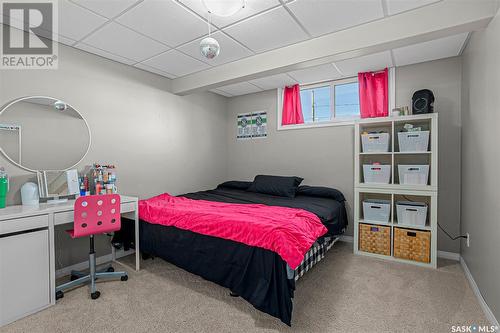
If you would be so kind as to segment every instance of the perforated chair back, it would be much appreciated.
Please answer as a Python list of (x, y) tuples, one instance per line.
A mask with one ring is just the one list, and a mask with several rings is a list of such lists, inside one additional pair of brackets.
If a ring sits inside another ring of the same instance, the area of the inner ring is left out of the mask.
[(106, 194), (104, 195), (93, 195), (80, 197), (76, 199), (74, 209), (74, 228), (71, 233), (71, 237), (75, 238), (111, 232), (120, 230), (121, 226), (120, 209), (120, 196), (117, 194)]

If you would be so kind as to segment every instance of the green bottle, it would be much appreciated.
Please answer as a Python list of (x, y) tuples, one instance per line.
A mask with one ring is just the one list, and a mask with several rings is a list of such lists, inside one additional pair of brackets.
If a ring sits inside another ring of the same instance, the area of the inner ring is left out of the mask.
[(0, 168), (0, 209), (5, 208), (6, 204), (6, 198), (9, 187), (8, 177), (6, 172), (5, 172), (3, 168)]

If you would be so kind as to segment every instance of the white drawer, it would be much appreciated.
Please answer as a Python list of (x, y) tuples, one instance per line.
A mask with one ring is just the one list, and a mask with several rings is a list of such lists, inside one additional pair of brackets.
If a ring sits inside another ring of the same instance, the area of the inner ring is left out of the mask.
[(135, 209), (135, 204), (134, 202), (131, 202), (127, 203), (121, 203), (121, 213), (125, 213), (134, 211)]
[(72, 210), (70, 211), (55, 213), (54, 216), (54, 224), (57, 225), (68, 223), (73, 223), (74, 219), (74, 211)]
[(48, 215), (41, 215), (37, 216), (33, 216), (13, 219), (0, 221), (0, 234), (4, 234), (18, 232), (33, 229), (48, 227)]

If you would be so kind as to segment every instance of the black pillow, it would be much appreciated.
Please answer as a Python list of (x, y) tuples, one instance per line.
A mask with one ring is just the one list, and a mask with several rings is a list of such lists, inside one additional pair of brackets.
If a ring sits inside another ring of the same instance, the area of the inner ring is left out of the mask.
[(250, 181), (227, 181), (223, 183), (218, 185), (217, 188), (228, 188), (242, 190), (247, 190), (252, 184), (252, 182)]
[(254, 180), (252, 184), (248, 189), (248, 191), (278, 196), (293, 198), (300, 183), (302, 182), (303, 178), (292, 176), (293, 177), (279, 176), (261, 175), (257, 175)]
[(335, 189), (326, 187), (314, 186), (303, 185), (299, 187), (296, 192), (296, 195), (303, 195), (307, 196), (318, 197), (331, 198), (337, 201), (341, 202), (345, 201), (344, 195), (339, 191)]

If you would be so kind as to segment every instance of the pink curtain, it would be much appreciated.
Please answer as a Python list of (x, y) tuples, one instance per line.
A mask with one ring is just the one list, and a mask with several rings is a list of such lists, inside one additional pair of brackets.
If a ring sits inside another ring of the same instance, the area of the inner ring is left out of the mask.
[(360, 107), (361, 118), (383, 117), (388, 116), (388, 70), (387, 68), (382, 71), (376, 72), (370, 72), (358, 73)]
[(284, 90), (283, 104), (282, 117), (282, 125), (303, 124), (304, 120), (301, 107), (300, 92), (300, 88), (298, 84), (291, 87), (285, 87)]

